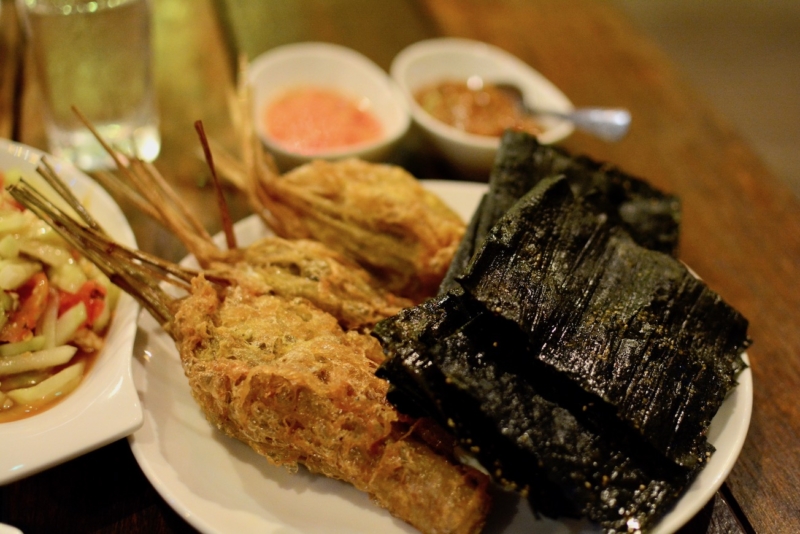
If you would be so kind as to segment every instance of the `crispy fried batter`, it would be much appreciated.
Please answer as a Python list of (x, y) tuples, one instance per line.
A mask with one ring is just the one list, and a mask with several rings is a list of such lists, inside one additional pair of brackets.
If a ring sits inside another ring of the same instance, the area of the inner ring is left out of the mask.
[(226, 251), (217, 246), (195, 218), (183, 204), (164, 178), (153, 168), (138, 160), (131, 158), (131, 166), (126, 173), (135, 191), (112, 175), (98, 175), (103, 184), (131, 201), (175, 234), (195, 257), (200, 265), (219, 275), (239, 277), (247, 273), (251, 278), (251, 283), (265, 284), (278, 294), (288, 297), (301, 296), (308, 299), (321, 309), (334, 315), (345, 329), (366, 331), (380, 320), (395, 314), (412, 303), (409, 299), (398, 297), (383, 288), (381, 283), (354, 261), (318, 242), (307, 240), (288, 240), (275, 237), (265, 238), (246, 247)]
[(288, 238), (313, 238), (355, 260), (383, 280), (390, 291), (418, 300), (433, 294), (441, 281), (464, 231), (464, 223), (442, 200), (428, 191), (412, 176), (400, 167), (370, 163), (355, 159), (334, 162), (315, 161), (300, 167), (280, 177), (262, 182), (266, 194), (265, 207), (291, 223), (285, 225), (290, 234)]
[(280, 176), (267, 160), (268, 156), (259, 149), (253, 149), (251, 168), (246, 167), (219, 147), (219, 165), (223, 175), (246, 195), (252, 208), (277, 235), (292, 239), (315, 239), (353, 259), (378, 278), (389, 291), (419, 301), (434, 294), (446, 271), (465, 230), (465, 223), (440, 198), (425, 189), (419, 181), (402, 168), (391, 165), (370, 163), (355, 158), (332, 162), (315, 160)]
[(409, 300), (398, 297), (386, 291), (375, 287), (369, 274), (351, 261), (315, 241), (303, 240), (291, 241), (275, 237), (266, 237), (242, 249), (231, 252), (225, 260), (210, 263), (208, 271), (217, 275), (237, 279), (238, 283), (256, 287), (267, 288), (276, 294), (287, 298), (302, 297), (307, 299), (320, 309), (336, 317), (342, 327), (348, 330), (367, 331), (380, 320), (393, 315), (411, 304)]
[(222, 175), (245, 195), (251, 207), (278, 236), (293, 239), (314, 239), (356, 261), (384, 283), (385, 288), (396, 294), (420, 301), (435, 294), (465, 230), (465, 223), (443, 201), (423, 188), (420, 182), (401, 167), (352, 159), (337, 161), (313, 161), (282, 175), (256, 135), (252, 124), (250, 89), (243, 78), (232, 107), (241, 143), (241, 157), (234, 156), (219, 144), (214, 144), (215, 160)]
[(373, 337), (342, 330), (333, 317), (298, 299), (291, 300), (252, 292), (241, 286), (230, 287), (223, 298), (201, 275), (193, 281), (191, 295), (181, 303), (174, 320), (167, 328), (176, 340), (193, 395), (211, 422), (226, 434), (243, 441), (272, 462), (294, 469), (301, 463), (314, 472), (346, 481), (369, 494), (377, 503), (424, 532), (479, 533), (488, 511), (487, 477), (429, 446), (408, 420), (404, 420), (385, 400), (387, 383), (374, 376), (376, 353), (383, 351)]

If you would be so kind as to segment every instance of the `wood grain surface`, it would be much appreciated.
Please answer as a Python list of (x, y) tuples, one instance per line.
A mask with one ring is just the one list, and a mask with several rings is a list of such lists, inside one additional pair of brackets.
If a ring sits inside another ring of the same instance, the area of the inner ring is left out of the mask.
[(15, 10), (10, 6), (6, 8), (7, 1), (2, 1), (0, 5), (0, 138), (12, 139), (15, 134), (14, 129), (15, 123), (17, 98), (16, 97), (19, 86), (20, 67), (21, 63), (22, 33), (18, 23)]
[[(409, 43), (433, 36), (459, 36), (490, 42), (518, 56), (558, 85), (575, 104), (629, 107), (634, 118), (630, 134), (621, 143), (607, 144), (577, 132), (563, 144), (568, 150), (608, 161), (682, 198), (684, 216), (680, 257), (750, 320), (753, 345), (749, 351), (755, 388), (753, 418), (744, 450), (721, 492), (682, 530), (682, 534), (735, 532), (800, 533), (800, 410), (797, 399), (800, 378), (800, 203), (787, 187), (770, 172), (722, 116), (692, 88), (658, 48), (610, 4), (591, 0), (308, 0), (301, 2), (230, 0), (153, 0), (155, 62), (164, 149), (156, 164), (177, 185), (213, 232), (220, 229), (207, 183), (208, 171), (199, 156), (193, 121), (203, 120), (207, 133), (227, 144), (233, 144), (227, 101), (233, 82), (236, 53), (243, 52), (251, 58), (275, 45), (304, 40), (321, 40), (351, 46), (387, 69), (394, 55)], [(189, 532), (193, 530), (160, 498), (138, 468), (124, 440), (63, 465), (0, 489), (0, 518), (30, 532)], [(4, 1), (0, 102), (0, 134), (46, 149), (35, 85), (29, 68), (23, 69), (22, 100), (18, 101), (8, 74), (19, 47), (9, 46), (7, 6), (14, 5)], [(460, 178), (412, 135), (394, 157), (421, 177)], [(184, 253), (178, 241), (126, 208), (142, 248), (174, 260)], [(248, 213), (238, 198), (230, 194), (235, 219)]]

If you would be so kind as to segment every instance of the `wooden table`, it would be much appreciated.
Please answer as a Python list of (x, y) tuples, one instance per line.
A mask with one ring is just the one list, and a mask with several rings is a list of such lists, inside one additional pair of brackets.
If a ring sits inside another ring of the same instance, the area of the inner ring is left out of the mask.
[[(682, 198), (684, 211), (681, 256), (720, 294), (749, 318), (754, 346), (749, 350), (755, 387), (753, 421), (740, 458), (718, 495), (682, 532), (800, 533), (800, 420), (797, 394), (800, 382), (800, 205), (788, 188), (774, 177), (735, 131), (681, 77), (661, 52), (608, 3), (591, 0), (381, 0), (309, 0), (302, 2), (227, 0), (153, 0), (157, 82), (162, 119), (163, 150), (157, 164), (198, 208), (212, 201), (205, 165), (195, 156), (198, 146), (192, 123), (201, 118), (210, 135), (228, 143), (232, 136), (226, 101), (234, 76), (235, 50), (254, 56), (274, 45), (303, 40), (324, 40), (354, 47), (387, 69), (394, 54), (413, 41), (434, 36), (460, 36), (486, 41), (514, 53), (553, 81), (578, 105), (626, 106), (635, 120), (628, 138), (617, 144), (607, 144), (577, 133), (563, 144), (569, 150), (609, 161)], [(124, 439), (62, 465), (0, 489), (0, 519), (29, 532), (189, 532), (194, 531), (156, 493), (135, 462)], [(45, 149), (35, 84), (14, 18), (13, 4), (3, 1), (0, 78), (0, 135)], [(183, 247), (135, 214), (128, 212), (141, 247), (173, 260), (183, 256)], [(413, 137), (401, 158), (420, 177), (460, 178), (434, 157), (416, 155)], [(234, 218), (245, 216), (247, 210), (232, 194)], [(212, 232), (221, 229), (215, 216), (204, 220)]]

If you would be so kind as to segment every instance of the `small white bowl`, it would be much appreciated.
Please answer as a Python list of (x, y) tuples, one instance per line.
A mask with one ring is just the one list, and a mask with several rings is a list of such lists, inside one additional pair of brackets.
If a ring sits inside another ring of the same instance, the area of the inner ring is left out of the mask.
[[(253, 89), (253, 116), (255, 128), (264, 143), (282, 168), (289, 168), (316, 159), (339, 159), (353, 156), (372, 161), (379, 161), (386, 157), (406, 133), (411, 123), (407, 104), (403, 94), (388, 74), (366, 57), (351, 49), (337, 45), (319, 42), (306, 42), (277, 47), (257, 57), (249, 67), (248, 77)], [(287, 149), (274, 141), (265, 131), (263, 120), (264, 109), (273, 99), (291, 89), (307, 86), (331, 89), (363, 103), (364, 99), (368, 100), (368, 109), (381, 122), (383, 133), (379, 140), (311, 155), (297, 153)]]
[[(486, 43), (458, 38), (438, 38), (418, 42), (407, 47), (396, 56), (391, 66), (391, 75), (405, 94), (413, 120), (432, 143), (456, 168), (469, 173), (483, 173), (491, 169), (500, 141), (497, 137), (482, 136), (468, 133), (439, 121), (426, 112), (415, 100), (414, 93), (423, 87), (447, 80), (466, 80), (472, 77), (479, 77), (486, 83), (512, 83), (518, 86), (523, 93), (525, 102), (540, 108), (566, 112), (573, 109), (572, 103), (557, 87), (535, 70), (519, 59), (501, 49)], [(544, 144), (555, 143), (569, 136), (573, 130), (573, 125), (566, 121), (543, 116), (538, 120), (544, 130), (537, 138)]]
[[(40, 413), (16, 421), (0, 423), (0, 485), (4, 485), (46, 469), (127, 436), (143, 424), (143, 411), (131, 374), (133, 344), (137, 329), (138, 304), (124, 292), (120, 297), (103, 347), (95, 362), (79, 386), (58, 404)], [(136, 247), (135, 237), (122, 211), (105, 190), (69, 162), (50, 157), (50, 162), (75, 195), (115, 241), (132, 248)], [(34, 148), (0, 139), (0, 171), (21, 170), (36, 180), (35, 168), (43, 154)], [(42, 181), (33, 185), (43, 188)]]

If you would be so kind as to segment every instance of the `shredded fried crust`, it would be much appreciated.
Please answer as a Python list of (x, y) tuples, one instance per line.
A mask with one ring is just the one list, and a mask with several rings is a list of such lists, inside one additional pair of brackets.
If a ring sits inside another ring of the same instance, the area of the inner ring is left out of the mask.
[(233, 286), (222, 296), (201, 276), (194, 280), (192, 293), (181, 304), (169, 329), (177, 343), (192, 393), (210, 421), (227, 434), (246, 443), (273, 463), (295, 469), (301, 463), (312, 471), (349, 482), (369, 494), (380, 505), (422, 531), (432, 533), (479, 533), (489, 509), (488, 477), (459, 463), (450, 456), (441, 454), (442, 442), (432, 447), (410, 422), (402, 418), (386, 401), (387, 383), (373, 375), (381, 347), (375, 338), (354, 332), (344, 332), (335, 319), (300, 298), (290, 300)]
[(434, 294), (446, 271), (464, 232), (465, 224), (443, 201), (423, 187), (420, 182), (400, 167), (364, 162), (356, 158), (335, 162), (315, 161), (297, 168), (283, 176), (263, 181), (268, 198), (264, 199), (266, 206), (284, 224), (287, 238), (313, 238), (357, 261), (384, 282), (387, 289), (395, 293), (418, 301)]
[(286, 298), (303, 297), (322, 310), (336, 317), (344, 329), (366, 332), (380, 320), (396, 314), (403, 308), (411, 305), (411, 301), (394, 295), (378, 287), (373, 278), (362, 268), (338, 253), (315, 241), (305, 240), (290, 241), (275, 237), (269, 237), (258, 241), (243, 249), (232, 251), (226, 261), (212, 263), (208, 272), (221, 276), (236, 279), (238, 284), (253, 287), (268, 288), (276, 294)]

